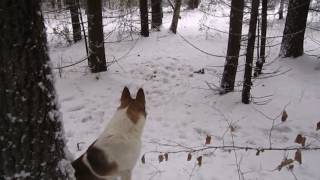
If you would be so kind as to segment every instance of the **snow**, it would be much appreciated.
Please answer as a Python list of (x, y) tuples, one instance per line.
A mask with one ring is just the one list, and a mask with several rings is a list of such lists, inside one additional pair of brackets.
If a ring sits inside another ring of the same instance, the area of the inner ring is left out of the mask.
[[(61, 75), (56, 70), (56, 86), (60, 102), (68, 148), (75, 158), (80, 156), (86, 149), (102, 132), (118, 106), (121, 92), (124, 86), (128, 86), (132, 93), (142, 86), (146, 94), (147, 119), (142, 139), (143, 145), (141, 156), (145, 153), (145, 164), (139, 161), (133, 172), (133, 179), (140, 180), (148, 179), (159, 180), (165, 179), (220, 180), (252, 179), (267, 180), (297, 179), (306, 180), (315, 180), (320, 178), (319, 165), (320, 160), (319, 151), (302, 151), (302, 164), (295, 162), (293, 172), (284, 168), (280, 171), (275, 170), (285, 157), (293, 158), (295, 151), (266, 151), (257, 156), (256, 151), (244, 150), (230, 151), (210, 149), (192, 153), (191, 162), (186, 159), (191, 147), (209, 147), (204, 144), (207, 134), (212, 137), (212, 146), (231, 145), (258, 147), (269, 147), (270, 139), (273, 147), (300, 147), (294, 141), (298, 133), (307, 137), (307, 145), (311, 147), (319, 145), (320, 133), (316, 131), (316, 125), (319, 120), (320, 90), (320, 62), (316, 58), (305, 55), (295, 59), (278, 59), (279, 46), (267, 49), (268, 55), (264, 70), (265, 74), (254, 80), (252, 91), (253, 103), (247, 105), (241, 104), (241, 91), (242, 86), (244, 57), (239, 58), (236, 91), (222, 96), (208, 87), (206, 83), (219, 86), (225, 59), (207, 55), (195, 49), (178, 35), (172, 34), (169, 30), (172, 14), (165, 14), (163, 26), (160, 31), (152, 31), (148, 38), (134, 36), (135, 40), (105, 44), (106, 54), (109, 63), (115, 58), (120, 60), (110, 66), (107, 72), (96, 74), (89, 73), (86, 62), (62, 70)], [(182, 11), (178, 27), (178, 33), (200, 49), (215, 54), (226, 55), (227, 34), (209, 30), (200, 30), (200, 21), (211, 27), (228, 31), (228, 18), (203, 17), (202, 11)], [(83, 41), (67, 47), (59, 47), (53, 37), (49, 34), (50, 56), (54, 66), (58, 64), (68, 65), (86, 56)], [(282, 35), (284, 21), (270, 20), (268, 36)], [(156, 151), (164, 152), (182, 150), (186, 152), (168, 154), (169, 160), (159, 163)], [(288, 120), (284, 122), (277, 118), (270, 138), (269, 136), (273, 118), (280, 114), (285, 109), (288, 114)], [(307, 39), (305, 50), (313, 49), (318, 46)], [(203, 155), (202, 166), (198, 168), (196, 158)], [(318, 33), (308, 29), (307, 34), (316, 37)], [(280, 38), (267, 43), (275, 44), (281, 42)], [(204, 67), (204, 74), (193, 73)], [(219, 11), (229, 12), (228, 8)], [(47, 28), (54, 27), (54, 22)], [(242, 32), (247, 32), (247, 25)], [(238, 174), (237, 165), (240, 170)], [(263, 77), (274, 76), (270, 78)]]

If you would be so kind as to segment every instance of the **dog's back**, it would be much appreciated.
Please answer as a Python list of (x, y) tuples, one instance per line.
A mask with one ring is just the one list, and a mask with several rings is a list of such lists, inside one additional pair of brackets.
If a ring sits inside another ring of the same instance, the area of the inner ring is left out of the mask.
[(139, 89), (137, 93), (136, 99), (133, 99), (130, 94), (129, 90), (126, 86), (122, 93), (120, 106), (102, 134), (88, 149), (85, 153), (72, 163), (75, 170), (75, 175), (78, 180), (105, 180), (109, 177), (114, 176), (121, 176), (122, 180), (131, 180), (131, 172), (139, 156), (141, 147), (141, 136), (146, 118), (145, 103), (145, 96), (143, 90)]

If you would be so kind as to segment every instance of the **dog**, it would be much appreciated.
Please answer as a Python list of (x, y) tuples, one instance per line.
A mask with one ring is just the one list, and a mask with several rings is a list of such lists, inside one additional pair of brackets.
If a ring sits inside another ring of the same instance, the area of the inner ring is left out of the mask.
[(102, 134), (90, 145), (86, 152), (73, 162), (72, 163), (75, 173), (76, 180), (109, 180), (120, 175), (121, 180), (131, 180), (132, 171), (140, 154), (141, 146), (141, 137), (146, 119), (145, 100), (145, 95), (143, 89), (141, 88), (137, 91), (136, 99), (133, 99), (128, 88), (124, 87), (121, 97), (121, 101), (120, 105)]

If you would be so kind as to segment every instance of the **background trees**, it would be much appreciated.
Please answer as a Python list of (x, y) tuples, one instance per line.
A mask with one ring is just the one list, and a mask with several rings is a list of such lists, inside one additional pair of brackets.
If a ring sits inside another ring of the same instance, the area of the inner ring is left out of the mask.
[(170, 30), (174, 33), (178, 32), (177, 31), (178, 21), (180, 14), (181, 0), (175, 0), (174, 12), (171, 25), (170, 28)]
[(151, 26), (152, 28), (156, 28), (158, 29), (162, 24), (163, 13), (162, 10), (162, 0), (151, 0), (152, 15), (152, 19)]
[(101, 0), (89, 0), (87, 1), (88, 11), (88, 22), (89, 50), (89, 55), (88, 59), (90, 68), (93, 73), (105, 71), (107, 70), (105, 54), (104, 41), (103, 27), (102, 18), (102, 4)]
[(256, 77), (260, 74), (262, 73), (263, 64), (265, 63), (266, 57), (266, 48), (267, 24), (267, 17), (268, 11), (267, 13), (268, 7), (268, 0), (262, 0), (262, 5), (261, 20), (262, 18), (261, 25), (261, 40), (260, 53), (260, 57), (257, 59), (256, 64), (254, 75)]
[(74, 42), (76, 42), (82, 39), (81, 32), (81, 30), (79, 18), (79, 13), (78, 9), (79, 7), (78, 0), (67, 0), (67, 4), (69, 8), (71, 17), (72, 25), (73, 34), (73, 38)]
[(148, 17), (148, 1), (146, 0), (142, 0), (138, 1), (140, 2), (140, 11), (141, 31), (141, 35), (145, 37), (148, 37), (149, 36), (149, 32)]
[(311, 0), (289, 0), (288, 12), (287, 16), (281, 45), (280, 56), (285, 57), (297, 57), (302, 55), (304, 51), (304, 37), (306, 26), (310, 1)]
[(241, 40), (242, 32), (242, 21), (243, 17), (244, 1), (242, 0), (232, 0), (231, 4), (230, 17), (230, 18), (228, 45), (226, 57), (226, 61), (221, 82), (221, 87), (223, 90), (222, 94), (223, 93), (229, 92), (234, 90), (235, 81), (238, 64)]
[(256, 33), (257, 20), (258, 16), (258, 11), (260, 0), (252, 0), (251, 11), (249, 29), (248, 36), (248, 40), (246, 52), (246, 56), (245, 69), (243, 86), (242, 93), (242, 102), (245, 104), (249, 104), (250, 100), (250, 92), (252, 84), (251, 77), (252, 79), (252, 73), (253, 61)]
[[(136, 80), (130, 77), (131, 73), (133, 73), (135, 77), (141, 77), (140, 82), (148, 81), (147, 86), (151, 88), (161, 86), (166, 84), (153, 84), (150, 87), (148, 83), (153, 83), (158, 80), (157, 78), (164, 77), (166, 83), (170, 84), (177, 76), (182, 77), (178, 79), (182, 81), (186, 79), (192, 83), (197, 78), (200, 88), (203, 82), (207, 80), (201, 77), (205, 77), (211, 80), (213, 79), (212, 73), (215, 73), (217, 80), (215, 83), (220, 84), (223, 89), (222, 92), (228, 92), (234, 90), (237, 92), (249, 89), (253, 83), (257, 88), (255, 90), (263, 88), (263, 84), (255, 82), (260, 81), (259, 78), (264, 78), (269, 75), (279, 70), (274, 67), (270, 68), (271, 61), (271, 57), (279, 52), (274, 53), (274, 50), (270, 52), (268, 48), (275, 46), (275, 48), (280, 48), (277, 44), (281, 41), (282, 35), (279, 29), (282, 31), (283, 26), (283, 21), (278, 21), (277, 18), (278, 14), (277, 9), (268, 11), (265, 5), (267, 1), (263, 0), (262, 7), (262, 12), (260, 17), (252, 17), (250, 21), (255, 21), (254, 18), (256, 19), (261, 18), (261, 30), (257, 32), (256, 36), (251, 35), (256, 31), (252, 31), (248, 36), (247, 29), (245, 34), (241, 32), (241, 27), (248, 28), (249, 15), (253, 8), (250, 4), (250, 1), (246, 1), (246, 6), (239, 7), (235, 7), (234, 2), (228, 1), (214, 1), (218, 7), (218, 8), (224, 7), (229, 10), (219, 14), (219, 9), (217, 14), (213, 14), (217, 11), (215, 11), (204, 8), (202, 4), (199, 9), (193, 11), (185, 10), (186, 4), (182, 4), (182, 11), (181, 15), (183, 27), (179, 33), (179, 37), (167, 32), (168, 31), (158, 32), (150, 31), (153, 38), (143, 38), (143, 43), (138, 43), (140, 38), (139, 6), (134, 2), (138, 1), (129, 1), (133, 8), (128, 10), (127, 1), (120, 1), (121, 8), (118, 8), (116, 0), (111, 1), (105, 1), (105, 9), (102, 16), (104, 23), (100, 23), (99, 33), (103, 32), (104, 27), (104, 35), (100, 35), (99, 41), (100, 43), (94, 45), (100, 47), (103, 52), (105, 48), (100, 46), (108, 42), (107, 50), (110, 51), (109, 57), (114, 57), (113, 61), (108, 61), (108, 65), (117, 62), (117, 64), (122, 57), (130, 57), (130, 60), (134, 59), (135, 60), (142, 55), (143, 57), (135, 63), (125, 66), (122, 70), (121, 65), (126, 64), (125, 60), (120, 62), (124, 64), (119, 64), (119, 68), (112, 69), (116, 74), (124, 72), (128, 72), (128, 81), (132, 81)], [(1, 86), (2, 98), (0, 102), (1, 103), (2, 117), (5, 117), (8, 114), (4, 111), (9, 111), (12, 105), (8, 103), (10, 98), (15, 98), (16, 96), (10, 95), (7, 100), (5, 96), (7, 96), (8, 92), (6, 92), (10, 85), (9, 92), (13, 89), (12, 92), (18, 92), (19, 96), (17, 96), (23, 100), (27, 97), (31, 97), (31, 95), (27, 95), (27, 90), (33, 89), (32, 97), (39, 100), (43, 96), (38, 94), (40, 90), (36, 88), (29, 88), (38, 82), (28, 80), (32, 78), (37, 80), (44, 75), (39, 76), (35, 75), (38, 70), (30, 67), (38, 64), (38, 62), (25, 62), (21, 60), (30, 57), (24, 54), (35, 51), (22, 48), (18, 49), (23, 52), (21, 56), (17, 57), (14, 55), (19, 55), (19, 52), (13, 49), (21, 47), (9, 39), (16, 36), (11, 36), (11, 29), (16, 32), (12, 27), (10, 30), (6, 29), (1, 29), (2, 34), (1, 39), (2, 42), (0, 50), (6, 49), (6, 51), (1, 51), (6, 55), (1, 56), (1, 67), (4, 67), (15, 72), (15, 74), (22, 69), (27, 71), (22, 75), (10, 76), (10, 78), (5, 75), (6, 69), (2, 68), (1, 71)], [(61, 61), (57, 60), (61, 57), (54, 57), (59, 53), (53, 52), (54, 64), (55, 68), (60, 69), (57, 64), (63, 60), (63, 58), (67, 58), (66, 64), (79, 64), (77, 60), (84, 56), (87, 57), (84, 52), (84, 47), (83, 42), (80, 42), (75, 45), (70, 44), (66, 47), (59, 47), (49, 46), (56, 51), (63, 50), (69, 51), (66, 56), (61, 58)], [(60, 15), (61, 12), (67, 12), (65, 17), (59, 19), (55, 19), (53, 23), (48, 23), (49, 26), (57, 22), (61, 23), (66, 22), (66, 27), (70, 29), (72, 24), (79, 24), (77, 23), (71, 23), (72, 17), (69, 12), (71, 6), (64, 6), (63, 2), (60, 8), (54, 9), (54, 13), (50, 13), (49, 10), (46, 10), (47, 20), (54, 18)], [(246, 77), (245, 82), (242, 78), (235, 79), (236, 73), (242, 75), (244, 65), (242, 59), (239, 59), (240, 54), (250, 56), (250, 60), (246, 67), (251, 71), (254, 67), (257, 73), (255, 75), (257, 79), (251, 79), (252, 72), (246, 73)], [(44, 102), (37, 104), (37, 100), (33, 100), (28, 104), (24, 104), (18, 100), (14, 104), (19, 106), (19, 112), (12, 110), (12, 113), (16, 113), (25, 112), (27, 108), (31, 113), (31, 109), (45, 106)], [(224, 24), (214, 21), (206, 27), (200, 25), (200, 31), (197, 23), (200, 22), (199, 18), (190, 17), (188, 13), (199, 16), (198, 17), (207, 15), (208, 19), (212, 19), (217, 20), (217, 17), (211, 18), (216, 15), (221, 17), (218, 18), (225, 18), (223, 21)], [(180, 90), (183, 91), (187, 88), (182, 83), (177, 81), (166, 89), (160, 89), (168, 92), (162, 93), (158, 96), (166, 96), (171, 93), (173, 88), (179, 89), (179, 93), (174, 95), (180, 95)], [(145, 53), (144, 48), (154, 48), (148, 45), (155, 45), (155, 47), (159, 47), (159, 43), (161, 46), (156, 54), (160, 59), (166, 59), (165, 61), (160, 60), (156, 63), (153, 62), (153, 57), (149, 53)], [(165, 25), (163, 29), (168, 28), (171, 23), (167, 21), (174, 15), (176, 21), (180, 18), (177, 14), (178, 8), (174, 8), (176, 11), (175, 16), (171, 11), (171, 7), (165, 9)], [(156, 27), (159, 27), (159, 24), (156, 24), (155, 18), (157, 14), (157, 10), (152, 10), (153, 16), (144, 20), (145, 29), (149, 31), (149, 25), (147, 24), (151, 21), (151, 25), (154, 21)], [(73, 70), (82, 76), (87, 77), (87, 65), (82, 66), (77, 66)], [(231, 71), (226, 70), (222, 77), (223, 82), (231, 77), (232, 77), (230, 85), (225, 85), (225, 83), (220, 82), (221, 74), (223, 68), (231, 67)], [(86, 21), (84, 23), (84, 31), (91, 31), (94, 27), (95, 23), (88, 25)], [(14, 57), (14, 60), (19, 59), (13, 63), (18, 63), (18, 65), (10, 66), (7, 62), (7, 57)], [(246, 98), (252, 100), (258, 94), (250, 94), (250, 91), (246, 91)], [(48, 36), (52, 38), (55, 34), (51, 31), (53, 27), (48, 27)], [(6, 82), (15, 78), (19, 79), (18, 85), (14, 84), (9, 84), (12, 82)], [(25, 32), (26, 28), (22, 30), (18, 29), (19, 33), (29, 36), (31, 33)], [(265, 71), (261, 71), (264, 60), (265, 57), (268, 66), (263, 67), (267, 70)], [(10, 17), (6, 11), (2, 11), (1, 17), (6, 18)], [(8, 123), (2, 126), (1, 132), (10, 128)], [(206, 94), (205, 93), (201, 94), (202, 90), (193, 90), (196, 91), (195, 96)], [(105, 76), (115, 77), (114, 73), (104, 73)], [(182, 51), (178, 56), (174, 55), (173, 50)], [(227, 25), (225, 28), (224, 26), (230, 18), (230, 23), (229, 32)], [(266, 28), (267, 24), (271, 25), (276, 24), (277, 27)], [(171, 51), (166, 51), (166, 45), (171, 46)], [(233, 20), (238, 18), (237, 25), (233, 25)], [(33, 39), (38, 42), (37, 36), (33, 34), (32, 40)], [(71, 36), (77, 34), (70, 31), (67, 35)], [(91, 55), (96, 56), (93, 48), (91, 48)], [(205, 100), (200, 98), (196, 101), (192, 101), (198, 103)], [(284, 19), (288, 11), (286, 8), (284, 8)], [(247, 47), (248, 37), (250, 41), (250, 49)], [(267, 15), (268, 13), (271, 20), (267, 23)], [(18, 11), (20, 12), (12, 11), (18, 15), (24, 11)], [(307, 28), (314, 28), (310, 22)], [(289, 33), (283, 37), (285, 38), (293, 35)], [(141, 47), (137, 52), (134, 47), (136, 46)], [(244, 24), (242, 24), (242, 14), (244, 14)], [(219, 37), (223, 46), (219, 47)], [(203, 66), (200, 71), (197, 71), (198, 66)], [(243, 82), (247, 86), (241, 90)], [(14, 122), (16, 127), (20, 127), (19, 123)], [(151, 90), (150, 96), (156, 97)], [(9, 151), (17, 152), (13, 147)], [(256, 42), (252, 41), (251, 37), (255, 37)], [(37, 30), (37, 33), (42, 34), (43, 31)], [(158, 39), (156, 43), (152, 44), (154, 39)], [(253, 49), (258, 51), (255, 51), (261, 55), (253, 53)], [(210, 68), (209, 65), (215, 66), (216, 69)], [(40, 125), (31, 127), (34, 129), (38, 128)], [(92, 15), (88, 13), (90, 22)], [(20, 40), (28, 45), (28, 41)], [(4, 120), (2, 122), (9, 122), (8, 118)], [(5, 146), (7, 142), (1, 144), (1, 147)], [(191, 54), (190, 59), (184, 55), (187, 55)], [(190, 20), (186, 18), (192, 19), (186, 23), (185, 19)], [(172, 48), (172, 41), (176, 48)], [(43, 123), (45, 127), (50, 127), (45, 123)], [(115, 25), (115, 27), (110, 27), (109, 24)], [(289, 43), (295, 43), (295, 41), (288, 41)], [(39, 115), (39, 117), (47, 117), (44, 115)], [(238, 63), (238, 58), (240, 66), (237, 69)], [(174, 62), (170, 64), (166, 63), (169, 61)], [(35, 45), (36, 49), (42, 49)], [(176, 66), (179, 62), (182, 66)], [(147, 69), (141, 69), (146, 65)], [(150, 7), (155, 8), (152, 3)], [(3, 19), (1, 25), (5, 24)], [(228, 49), (225, 48), (227, 44), (228, 41)], [(200, 51), (195, 53), (193, 55), (193, 51)], [(177, 71), (182, 72), (182, 74), (178, 74)], [(94, 38), (88, 37), (91, 41)], [(144, 44), (145, 41), (151, 44)], [(222, 88), (216, 87), (219, 91)], [(266, 94), (259, 94), (260, 97)], [(47, 109), (53, 108), (50, 105)], [(15, 136), (13, 136), (20, 139), (20, 136)], [(110, 39), (108, 34), (112, 34)], [(303, 60), (308, 59), (303, 56)], [(46, 68), (41, 69), (46, 72)], [(220, 99), (225, 99), (222, 97), (217, 97)], [(160, 97), (157, 101), (162, 101)], [(32, 111), (32, 116), (36, 113)], [(167, 44), (163, 45), (164, 40)], [(149, 69), (151, 69), (151, 74), (150, 76)], [(25, 95), (21, 98), (20, 94)], [(211, 9), (215, 8), (213, 4)], [(229, 17), (229, 12), (231, 12), (231, 16)], [(36, 58), (29, 56), (34, 60)], [(214, 102), (211, 99), (207, 101)], [(2, 156), (6, 156), (7, 154), (2, 154)], [(23, 163), (28, 163), (27, 161), (23, 161)], [(281, 68), (286, 67), (284, 64)], [(167, 74), (171, 75), (172, 72), (172, 76), (167, 76)], [(242, 1), (234, 1), (238, 3)], [(190, 32), (196, 34), (194, 36)], [(257, 42), (260, 38), (261, 42)], [(11, 43), (11, 47), (7, 45)], [(222, 63), (226, 60), (226, 64)], [(132, 64), (135, 68), (131, 68)], [(86, 80), (90, 81), (90, 77)], [(38, 113), (42, 113), (41, 109)], [(25, 123), (22, 127), (26, 127)], [(6, 138), (10, 136), (6, 134)], [(289, 9), (290, 14), (292, 9)], [(234, 14), (239, 13), (239, 16)], [(307, 35), (310, 35), (310, 30)], [(226, 39), (229, 35), (229, 40)], [(78, 49), (79, 46), (83, 49)], [(130, 72), (125, 70), (130, 69)], [(209, 92), (210, 96), (213, 93)], [(210, 106), (210, 103), (205, 104)], [(74, 27), (73, 30), (78, 29)], [(148, 66), (151, 64), (155, 66)], [(171, 66), (175, 68), (170, 69)], [(319, 68), (317, 66), (313, 69)], [(24, 75), (29, 73), (31, 75)], [(112, 92), (110, 89), (108, 93)], [(36, 161), (39, 163), (43, 161)], [(187, 61), (188, 63), (182, 64)], [(279, 61), (274, 64), (280, 63)], [(75, 13), (71, 13), (72, 16)], [(257, 12), (255, 16), (258, 16)], [(176, 30), (176, 24), (174, 29)], [(1, 27), (7, 27), (6, 25)], [(261, 32), (261, 40), (260, 37), (260, 33)], [(210, 51), (212, 53), (206, 53)], [(98, 58), (99, 60), (104, 58)], [(70, 61), (74, 59), (74, 62)], [(142, 62), (143, 60), (143, 64), (139, 64)], [(260, 77), (260, 71), (262, 74)], [(200, 73), (198, 74), (192, 74), (194, 73)], [(96, 100), (92, 98), (94, 102)], [(253, 103), (257, 103), (254, 100)], [(28, 105), (32, 103), (32, 106)], [(17, 134), (19, 132), (13, 132)], [(272, 8), (270, 4), (270, 9)], [(266, 32), (271, 30), (271, 32)], [(119, 42), (122, 43), (115, 44)], [(196, 54), (200, 52), (201, 54)], [(138, 72), (142, 74), (135, 73)], [(11, 130), (10, 133), (14, 131)], [(210, 13), (210, 17), (208, 17)], [(114, 83), (113, 85), (118, 83)], [(7, 165), (8, 161), (6, 161)], [(214, 63), (216, 64), (209, 64)]]
[(46, 39), (42, 15), (40, 9), (40, 1), (34, 0), (4, 0), (0, 2), (0, 23), (2, 27), (0, 31), (1, 36), (0, 41), (0, 125), (1, 138), (0, 139), (0, 155), (1, 159), (0, 168), (1, 179), (68, 179), (69, 175), (68, 168), (69, 164), (66, 159), (65, 144), (60, 112), (57, 104), (56, 93), (53, 84), (53, 77), (47, 52)]
[(199, 4), (200, 4), (200, 0), (188, 0), (188, 8), (193, 9), (198, 8)]

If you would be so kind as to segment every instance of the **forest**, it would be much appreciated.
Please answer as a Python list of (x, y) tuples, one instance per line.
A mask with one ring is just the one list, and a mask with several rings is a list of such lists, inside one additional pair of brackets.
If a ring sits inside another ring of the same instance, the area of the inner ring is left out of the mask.
[(0, 0), (0, 180), (141, 180), (320, 180), (320, 148), (320, 0)]

